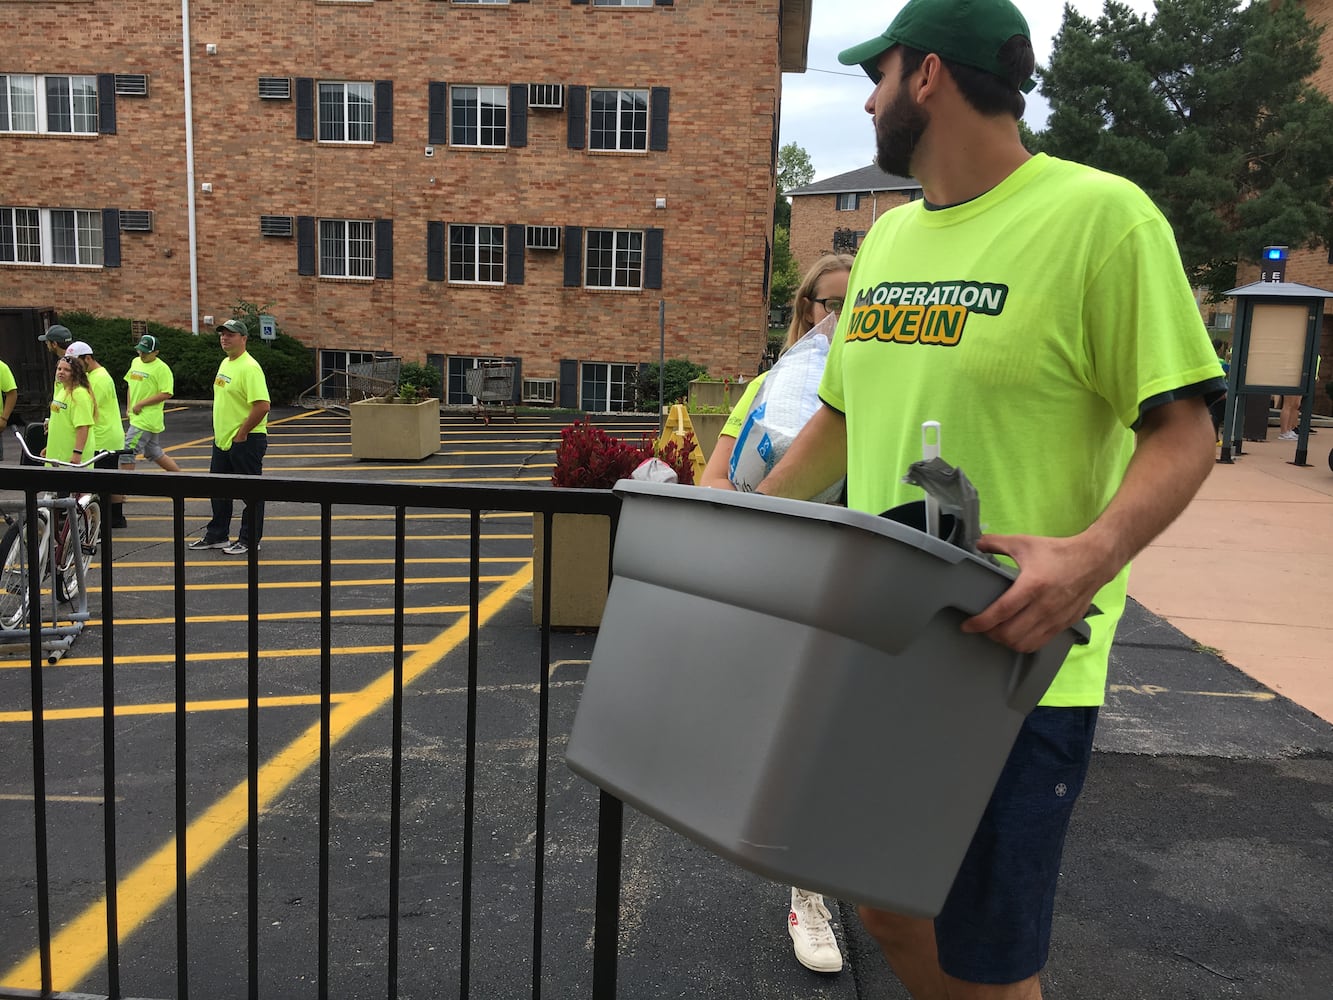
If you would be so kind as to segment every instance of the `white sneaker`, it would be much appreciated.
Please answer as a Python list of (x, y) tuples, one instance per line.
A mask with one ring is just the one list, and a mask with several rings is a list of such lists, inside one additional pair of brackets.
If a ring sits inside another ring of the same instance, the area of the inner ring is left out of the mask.
[(1293, 441), (1298, 439), (1298, 434), (1294, 431), (1288, 431), (1277, 434), (1277, 440), (1286, 441)]
[(824, 973), (838, 973), (843, 967), (843, 959), (836, 938), (830, 925), (830, 914), (820, 894), (793, 887), (788, 922), (788, 928), (793, 944), (795, 956), (801, 964), (812, 971)]

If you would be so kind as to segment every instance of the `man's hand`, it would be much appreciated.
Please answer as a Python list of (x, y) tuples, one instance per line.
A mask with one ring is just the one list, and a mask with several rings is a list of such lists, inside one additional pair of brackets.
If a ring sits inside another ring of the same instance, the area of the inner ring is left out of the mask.
[(985, 634), (991, 639), (1024, 654), (1038, 650), (1060, 632), (1085, 616), (1096, 592), (1120, 570), (1109, 562), (1110, 552), (1095, 552), (1095, 543), (1085, 535), (1067, 538), (1053, 538), (1024, 535), (984, 535), (977, 543), (981, 551), (1006, 555), (1019, 564), (1019, 576), (1007, 591), (981, 613), (965, 621), (962, 626), (964, 632)]

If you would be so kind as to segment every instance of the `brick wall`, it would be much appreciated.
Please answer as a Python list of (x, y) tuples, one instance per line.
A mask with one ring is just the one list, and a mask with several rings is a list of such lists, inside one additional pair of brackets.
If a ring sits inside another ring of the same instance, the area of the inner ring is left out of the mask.
[[(212, 1), (191, 3), (199, 314), (224, 318), (238, 298), (270, 306), (284, 329), (311, 346), (393, 352), (415, 361), (429, 354), (520, 356), (527, 377), (557, 377), (560, 358), (628, 363), (657, 360), (659, 300), (666, 300), (667, 357), (686, 356), (717, 373), (754, 370), (766, 340), (765, 260), (775, 193), (771, 161), (779, 88), (777, 0), (677, 1), (674, 6), (621, 10), (571, 4), (566, 0), (481, 7), (428, 0), (365, 3)], [(123, 234), (121, 268), (0, 267), (0, 305), (44, 304), (191, 325), (183, 79), (179, 6), (144, 0), (96, 0), (86, 3), (29, 4), (7, 27), (5, 71), (16, 73), (149, 73), (149, 96), (117, 98), (117, 134), (83, 138), (0, 134), (0, 205), (153, 210), (154, 232)], [(544, 82), (601, 87), (670, 87), (669, 143), (666, 152), (599, 154), (567, 148), (567, 112), (529, 109), (527, 147), (481, 151), (440, 146), (427, 159), (428, 81), (481, 85)], [(564, 252), (526, 251), (524, 285), (470, 286), (426, 280), (427, 221), (663, 230), (662, 288), (616, 293), (564, 287)], [(393, 143), (351, 146), (295, 139), (295, 102), (258, 99), (260, 76), (393, 82)], [(296, 240), (260, 237), (260, 214), (393, 220), (393, 280), (335, 280), (298, 275)]]

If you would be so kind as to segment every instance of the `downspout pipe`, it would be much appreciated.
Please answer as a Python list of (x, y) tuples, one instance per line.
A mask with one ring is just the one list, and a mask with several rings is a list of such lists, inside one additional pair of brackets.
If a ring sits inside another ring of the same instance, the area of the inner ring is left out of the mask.
[(183, 56), (185, 133), (187, 184), (187, 216), (189, 249), (190, 311), (192, 332), (197, 336), (199, 332), (198, 278), (195, 173), (193, 131), (191, 42), (189, 0), (181, 0)]

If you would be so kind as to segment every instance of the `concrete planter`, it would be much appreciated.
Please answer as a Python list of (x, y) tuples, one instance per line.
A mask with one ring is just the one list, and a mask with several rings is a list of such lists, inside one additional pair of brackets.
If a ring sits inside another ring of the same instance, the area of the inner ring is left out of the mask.
[(721, 430), (730, 414), (724, 413), (699, 413), (689, 412), (689, 418), (694, 432), (695, 438), (706, 460), (710, 457), (715, 447)]
[(702, 408), (725, 408), (728, 412), (738, 402), (748, 383), (739, 383), (697, 379), (689, 382), (688, 407), (692, 415), (695, 410)]
[[(609, 517), (603, 515), (555, 514), (553, 520), (551, 587), (551, 627), (595, 629), (599, 627), (607, 597), (611, 549)], [(541, 624), (544, 544), (544, 517), (534, 513), (533, 520), (533, 624)]]
[(438, 452), (440, 445), (440, 399), (433, 398), (410, 403), (400, 400), (366, 400), (350, 403), (352, 448), (352, 457), (361, 460), (402, 460), (419, 461)]

